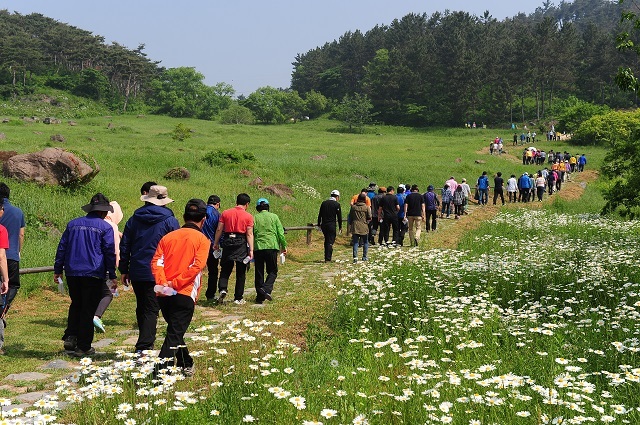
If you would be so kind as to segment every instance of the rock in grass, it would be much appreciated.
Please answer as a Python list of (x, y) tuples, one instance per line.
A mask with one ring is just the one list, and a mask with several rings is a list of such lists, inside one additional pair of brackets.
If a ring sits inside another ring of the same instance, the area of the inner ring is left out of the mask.
[(38, 183), (52, 185), (58, 185), (67, 187), (85, 184), (92, 180), (99, 173), (100, 168), (93, 158), (87, 157), (81, 157), (81, 155), (66, 151), (60, 148), (46, 148), (42, 151), (26, 154), (15, 155), (5, 161), (3, 167), (3, 172), (5, 176), (24, 181), (32, 181)]
[(166, 178), (172, 180), (188, 180), (190, 177), (190, 173), (186, 168), (182, 167), (174, 167), (167, 171), (167, 173), (163, 176)]

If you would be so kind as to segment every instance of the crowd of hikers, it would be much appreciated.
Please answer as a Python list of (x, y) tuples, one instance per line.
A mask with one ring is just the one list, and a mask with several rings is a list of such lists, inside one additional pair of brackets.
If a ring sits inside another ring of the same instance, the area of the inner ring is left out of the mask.
[[(348, 217), (349, 231), (352, 235), (353, 261), (358, 262), (358, 247), (363, 247), (362, 260), (366, 261), (369, 245), (394, 246), (403, 246), (407, 232), (410, 246), (418, 246), (423, 227), (428, 232), (437, 230), (437, 218), (458, 218), (468, 213), (469, 202), (475, 202), (481, 206), (488, 205), (491, 191), (493, 205), (519, 202), (524, 203), (536, 201), (541, 202), (546, 193), (549, 197), (562, 189), (562, 183), (570, 181), (572, 173), (584, 171), (587, 160), (584, 154), (578, 157), (567, 152), (562, 153), (551, 150), (548, 154), (534, 149), (525, 149), (532, 154), (523, 154), (523, 164), (537, 166), (537, 172), (523, 172), (519, 177), (513, 173), (507, 180), (500, 171), (491, 178), (485, 170), (472, 187), (464, 177), (458, 182), (454, 176), (450, 177), (438, 191), (432, 184), (428, 186), (426, 192), (422, 193), (417, 185), (401, 184), (397, 186), (379, 186), (373, 182), (352, 197), (350, 211)], [(341, 214), (339, 202), (339, 191), (333, 190), (328, 200), (322, 203), (317, 221), (325, 237), (325, 262), (330, 262), (337, 228), (341, 230)], [(539, 158), (543, 158), (549, 163), (543, 167), (546, 163)]]

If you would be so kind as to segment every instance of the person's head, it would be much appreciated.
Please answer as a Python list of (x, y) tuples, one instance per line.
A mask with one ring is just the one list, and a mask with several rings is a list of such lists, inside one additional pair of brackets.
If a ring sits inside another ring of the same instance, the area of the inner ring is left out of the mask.
[(393, 193), (394, 191), (394, 187), (392, 186), (388, 186), (387, 189), (387, 193)]
[(360, 203), (365, 203), (367, 197), (366, 194), (361, 193), (358, 195), (357, 202)]
[(434, 187), (433, 185), (429, 185), (427, 189), (428, 192), (432, 192), (434, 191)]
[(157, 183), (152, 181), (148, 181), (142, 185), (141, 190), (140, 188), (141, 195), (146, 195), (148, 194), (151, 187), (152, 186), (157, 185)]
[(458, 187), (457, 185), (456, 192), (462, 192), (462, 186), (459, 185)]
[(497, 172), (497, 176), (500, 177), (502, 176), (502, 173), (501, 172)]
[(0, 219), (4, 214), (4, 199), (6, 198), (0, 198)]
[(370, 182), (369, 186), (368, 187), (368, 191), (373, 191), (371, 192), (375, 191), (376, 187), (377, 186), (375, 182)]
[(512, 173), (511, 178), (516, 178), (516, 176), (517, 175), (513, 174)]
[(147, 194), (141, 196), (140, 199), (148, 204), (152, 204), (158, 206), (164, 206), (174, 201), (168, 197), (168, 191), (165, 186), (157, 185), (153, 185), (148, 190)]
[(483, 171), (482, 176), (486, 176), (487, 175), (487, 171)]
[(413, 184), (411, 187), (411, 192), (419, 192), (419, 188), (417, 184)]
[(402, 185), (399, 185), (397, 189), (397, 193), (400, 194), (404, 193), (405, 189), (406, 188)]
[(269, 203), (268, 199), (264, 198), (259, 198), (256, 203), (256, 209), (258, 212), (265, 211), (269, 211)]
[(364, 193), (366, 196), (367, 191), (368, 193), (368, 188), (362, 188), (360, 192), (360, 193)]
[(448, 184), (444, 184), (443, 189), (445, 190), (449, 188), (449, 185)]
[(379, 187), (378, 192), (380, 194), (382, 194), (386, 193), (386, 188), (384, 187)]
[(189, 200), (186, 205), (183, 216), (185, 223), (194, 223), (201, 227), (206, 216), (206, 209), (207, 205), (204, 201), (200, 199), (195, 198)]
[(466, 178), (462, 178), (461, 183), (466, 183), (467, 179), (466, 181)]
[(542, 177), (542, 171), (538, 171), (537, 175), (539, 176), (537, 177)]
[(237, 195), (236, 201), (236, 205), (242, 206), (247, 207), (251, 200), (249, 195), (245, 193), (241, 193)]
[(210, 205), (214, 206), (215, 208), (219, 209), (221, 200), (219, 196), (214, 194), (212, 195), (210, 195), (207, 201), (207, 204)]
[(340, 196), (340, 192), (336, 189), (335, 189), (331, 191), (330, 196), (331, 197), (337, 200)]
[(0, 199), (9, 199), (10, 195), (10, 188), (3, 182), (1, 182), (0, 185)]
[(88, 204), (81, 207), (84, 212), (89, 213), (94, 213), (104, 219), (108, 212), (112, 212), (114, 211), (113, 207), (107, 197), (101, 193), (98, 193), (93, 196)]

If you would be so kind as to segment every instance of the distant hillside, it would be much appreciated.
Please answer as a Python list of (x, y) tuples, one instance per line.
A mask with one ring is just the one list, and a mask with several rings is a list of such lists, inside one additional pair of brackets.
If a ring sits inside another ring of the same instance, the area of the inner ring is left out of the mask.
[(629, 66), (635, 61), (634, 57), (621, 54), (615, 49), (615, 37), (622, 29), (619, 25), (622, 8), (617, 2), (602, 0), (577, 0), (554, 6), (548, 0), (531, 15), (521, 14), (499, 22), (487, 13), (478, 17), (465, 12), (439, 12), (432, 15), (412, 14), (366, 31), (348, 32), (338, 39), (298, 55), (295, 59), (291, 88), (302, 94), (313, 90), (333, 99), (341, 99), (347, 94), (364, 93), (370, 97), (379, 120), (388, 123), (422, 126), (436, 124), (459, 125), (465, 122), (524, 122), (549, 118), (558, 99), (574, 96), (582, 100), (617, 107), (632, 107), (636, 100), (632, 95), (620, 92), (612, 80), (619, 66)]

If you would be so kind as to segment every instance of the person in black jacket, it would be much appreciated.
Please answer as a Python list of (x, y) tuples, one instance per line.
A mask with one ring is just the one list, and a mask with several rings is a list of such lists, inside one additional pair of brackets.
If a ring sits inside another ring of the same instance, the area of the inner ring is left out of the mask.
[(333, 247), (336, 237), (336, 227), (341, 233), (342, 219), (341, 207), (339, 203), (340, 193), (338, 190), (333, 190), (330, 195), (330, 198), (322, 202), (318, 215), (317, 224), (321, 229), (325, 238), (324, 245), (324, 262), (331, 262), (332, 259)]

